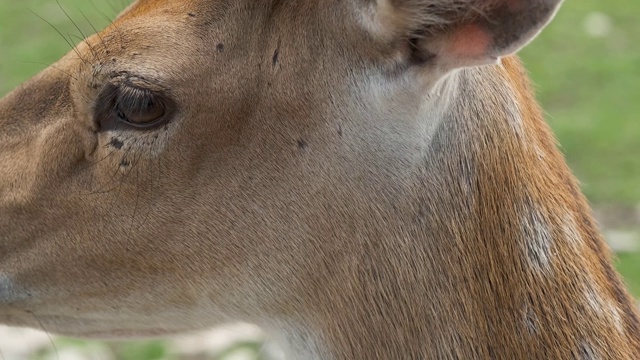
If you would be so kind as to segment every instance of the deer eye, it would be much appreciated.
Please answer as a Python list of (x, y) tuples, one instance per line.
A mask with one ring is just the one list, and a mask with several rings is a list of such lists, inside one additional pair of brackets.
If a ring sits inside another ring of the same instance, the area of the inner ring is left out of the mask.
[(109, 84), (99, 98), (96, 108), (96, 116), (101, 129), (105, 129), (114, 128), (120, 126), (128, 126), (133, 128), (142, 130), (147, 129), (152, 129), (166, 123), (170, 120), (172, 111), (174, 107), (172, 102), (167, 96), (155, 91), (137, 86), (126, 84)]
[(115, 101), (115, 111), (119, 119), (134, 126), (141, 127), (153, 126), (157, 122), (163, 118), (166, 112), (166, 108), (161, 98), (148, 90), (123, 86), (118, 89)]

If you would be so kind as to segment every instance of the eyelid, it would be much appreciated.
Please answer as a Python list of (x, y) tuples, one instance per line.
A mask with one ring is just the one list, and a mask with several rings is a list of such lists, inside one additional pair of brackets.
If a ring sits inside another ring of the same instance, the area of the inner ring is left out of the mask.
[(120, 72), (116, 74), (113, 74), (109, 82), (110, 83), (118, 87), (123, 85), (131, 88), (165, 94), (169, 92), (167, 88), (161, 85), (163, 82), (141, 76), (132, 74), (128, 72)]

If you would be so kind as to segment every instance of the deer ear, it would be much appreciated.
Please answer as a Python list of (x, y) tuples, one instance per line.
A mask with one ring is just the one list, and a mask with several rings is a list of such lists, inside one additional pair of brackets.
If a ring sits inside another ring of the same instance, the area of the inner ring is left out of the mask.
[(553, 17), (562, 0), (376, 0), (376, 18), (380, 29), (403, 39), (410, 39), (412, 50), (416, 58), (431, 63), (435, 62), (438, 66), (447, 69), (484, 65), (497, 62), (499, 58), (516, 52), (532, 40)]

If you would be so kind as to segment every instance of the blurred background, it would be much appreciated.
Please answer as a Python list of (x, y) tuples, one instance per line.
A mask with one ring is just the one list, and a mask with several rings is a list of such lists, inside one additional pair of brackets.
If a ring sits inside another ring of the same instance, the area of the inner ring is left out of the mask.
[[(640, 49), (637, 42), (640, 38), (640, 0), (567, 0), (556, 19), (542, 35), (521, 54), (536, 87), (537, 95), (570, 165), (582, 183), (583, 190), (590, 200), (607, 239), (617, 254), (616, 264), (635, 296), (640, 297)], [(70, 19), (87, 35), (107, 25), (129, 2), (125, 0), (60, 0), (60, 4), (70, 16), (65, 15), (56, 0), (0, 0), (0, 97), (69, 51), (70, 47), (53, 27), (75, 44), (83, 37)], [(250, 325), (238, 324), (209, 332), (160, 341), (150, 341), (115, 343), (91, 342), (52, 337), (43, 332), (0, 328), (0, 360), (97, 359), (101, 360), (202, 359), (233, 360), (276, 359), (280, 357), (278, 351), (265, 344), (259, 330)]]

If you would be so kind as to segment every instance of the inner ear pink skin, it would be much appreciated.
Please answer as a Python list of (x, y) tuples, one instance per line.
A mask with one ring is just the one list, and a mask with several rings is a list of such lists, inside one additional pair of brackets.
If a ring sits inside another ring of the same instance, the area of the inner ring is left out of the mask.
[(490, 34), (482, 27), (476, 24), (468, 24), (461, 27), (451, 34), (448, 41), (448, 45), (445, 50), (446, 57), (461, 58), (478, 58), (486, 56), (491, 45), (492, 41)]

